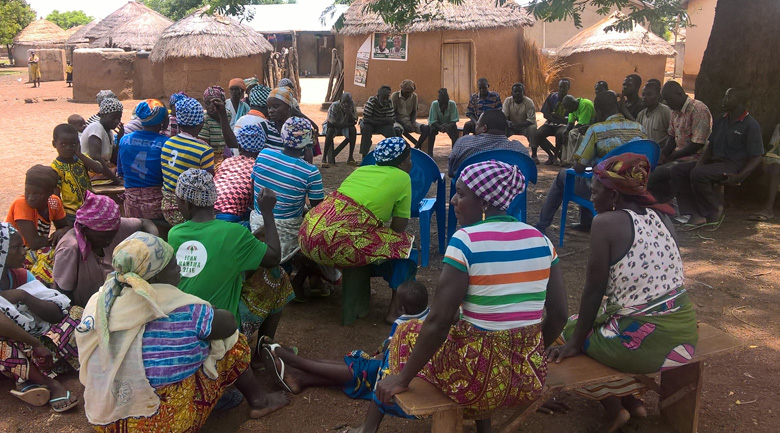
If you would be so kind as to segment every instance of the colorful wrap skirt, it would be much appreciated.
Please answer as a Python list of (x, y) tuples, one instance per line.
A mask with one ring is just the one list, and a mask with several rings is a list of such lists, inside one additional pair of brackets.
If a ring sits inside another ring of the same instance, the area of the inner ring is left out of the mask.
[(250, 358), (250, 350), (245, 336), (240, 335), (237, 342), (216, 365), (219, 376), (216, 380), (209, 379), (201, 368), (196, 373), (180, 382), (156, 388), (155, 392), (159, 396), (160, 404), (156, 414), (150, 417), (126, 418), (107, 425), (92, 425), (97, 432), (168, 432), (175, 433), (196, 432), (201, 429), (217, 402), (228, 386), (232, 385), (249, 366)]
[[(614, 304), (606, 305), (594, 323), (594, 328), (587, 338), (583, 347), (583, 352), (603, 364), (620, 371), (641, 374), (650, 374), (679, 366), (690, 362), (694, 355), (698, 337), (695, 312), (685, 289), (679, 288), (649, 303), (633, 307), (622, 307)], [(628, 378), (576, 390), (581, 394), (595, 399), (640, 394), (647, 389), (643, 384), (632, 378)], [(565, 341), (571, 338), (577, 323), (577, 315), (570, 317), (561, 337)]]
[[(51, 372), (45, 372), (52, 376), (67, 371), (66, 363), (78, 372), (80, 367), (74, 331), (80, 322), (83, 309), (77, 306), (72, 306), (60, 323), (52, 324), (49, 330), (38, 338), (52, 354), (55, 366)], [(2, 337), (0, 337), (0, 372), (19, 381), (25, 381), (29, 380), (30, 362), (35, 362), (31, 355), (32, 346)]]
[[(462, 320), (451, 328), (448, 337), (439, 349), (417, 375), (435, 386), (464, 408), (464, 416), (473, 419), (485, 419), (496, 409), (526, 404), (539, 398), (546, 378), (547, 364), (540, 324), (508, 330), (492, 331), (480, 329), (466, 321)], [(379, 379), (388, 374), (398, 374), (406, 363), (418, 338), (423, 322), (419, 320), (411, 320), (399, 325), (391, 341)]]
[(251, 277), (245, 280), (242, 286), (241, 296), (238, 309), (241, 320), (241, 333), (249, 337), (258, 329), (269, 315), (280, 312), (295, 296), (292, 285), (287, 274), (280, 266), (271, 269), (263, 268), (258, 269)]
[(179, 210), (175, 193), (168, 191), (163, 187), (161, 191), (162, 192), (161, 211), (164, 218), (167, 222), (173, 226), (183, 223), (185, 219)]
[(24, 267), (28, 270), (41, 282), (50, 287), (53, 283), (53, 274), (54, 254), (55, 250), (52, 246), (48, 246), (35, 250), (28, 250), (25, 257)]
[(383, 259), (408, 259), (412, 248), (414, 237), (407, 233), (399, 233), (384, 225), (372, 212), (349, 197), (337, 191), (328, 196), (308, 213), (304, 219), (299, 232), (299, 240), (302, 253), (316, 263), (340, 268), (365, 266)]
[(124, 195), (124, 203), (125, 217), (152, 219), (163, 219), (163, 214), (161, 208), (163, 197), (161, 187), (145, 187), (143, 188), (126, 188)]

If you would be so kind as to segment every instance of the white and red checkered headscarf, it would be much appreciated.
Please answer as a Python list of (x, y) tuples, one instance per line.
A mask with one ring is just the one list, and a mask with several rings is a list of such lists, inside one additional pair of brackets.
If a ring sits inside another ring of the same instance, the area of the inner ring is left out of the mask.
[(495, 160), (491, 160), (470, 165), (462, 171), (459, 179), (479, 197), (487, 201), (493, 206), (502, 210), (507, 210), (514, 198), (525, 190), (525, 178), (518, 167)]
[(118, 204), (109, 197), (95, 194), (87, 190), (82, 206), (76, 211), (76, 219), (74, 225), (74, 229), (82, 259), (85, 262), (91, 250), (91, 245), (83, 233), (83, 228), (86, 227), (96, 231), (110, 231), (119, 229), (121, 220), (120, 210)]

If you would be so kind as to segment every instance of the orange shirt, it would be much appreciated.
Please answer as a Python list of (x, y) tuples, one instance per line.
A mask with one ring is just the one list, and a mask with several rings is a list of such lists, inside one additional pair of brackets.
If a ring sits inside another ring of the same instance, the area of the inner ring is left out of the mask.
[[(36, 231), (39, 236), (48, 237), (50, 232), (51, 222), (60, 220), (66, 217), (65, 211), (61, 199), (55, 195), (50, 196), (48, 201), (49, 213), (49, 218), (48, 220), (38, 213), (37, 209), (33, 208), (27, 204), (24, 195), (21, 195), (15, 199), (10, 208), (6, 217), (6, 222), (10, 223), (18, 230), (17, 222), (21, 220), (34, 222), (36, 225)], [(25, 245), (28, 245), (26, 238)]]

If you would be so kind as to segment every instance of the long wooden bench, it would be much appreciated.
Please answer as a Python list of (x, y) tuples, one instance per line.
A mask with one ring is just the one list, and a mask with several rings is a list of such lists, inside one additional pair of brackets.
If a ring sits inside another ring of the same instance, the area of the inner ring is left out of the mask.
[[(693, 361), (682, 366), (651, 375), (636, 375), (623, 373), (601, 364), (586, 355), (566, 359), (559, 364), (550, 363), (546, 382), (541, 398), (528, 405), (517, 408), (510, 419), (498, 430), (504, 433), (515, 433), (526, 418), (555, 393), (628, 377), (634, 377), (659, 394), (661, 417), (677, 433), (693, 433), (697, 431), (703, 372), (703, 361), (739, 347), (743, 344), (735, 338), (705, 323), (698, 323), (699, 339)], [(397, 404), (409, 415), (433, 417), (431, 433), (463, 433), (463, 409), (426, 381), (416, 378), (411, 382), (408, 390), (395, 397)], [(660, 376), (660, 386), (655, 380)]]

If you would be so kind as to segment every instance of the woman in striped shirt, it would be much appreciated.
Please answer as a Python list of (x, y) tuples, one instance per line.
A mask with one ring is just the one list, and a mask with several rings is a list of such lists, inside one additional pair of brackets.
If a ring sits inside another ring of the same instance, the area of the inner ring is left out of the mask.
[[(566, 322), (566, 296), (557, 255), (550, 241), (536, 229), (505, 214), (509, 204), (525, 187), (524, 177), (517, 167), (493, 160), (465, 167), (456, 185), (456, 193), (451, 202), (463, 226), (453, 237), (445, 254), (444, 265), (430, 313), (425, 322), (412, 321), (399, 326), (389, 348), (384, 370), (391, 374), (378, 382), (375, 398), (381, 409), (397, 414), (400, 410), (397, 406), (391, 407), (393, 395), (405, 391), (415, 375), (430, 382), (463, 407), (465, 416), (477, 420), (477, 432), (490, 431), (490, 413), (499, 408), (525, 404), (539, 397), (546, 378), (547, 366), (543, 348), (554, 341)], [(452, 320), (462, 304), (463, 312), (453, 327)]]

